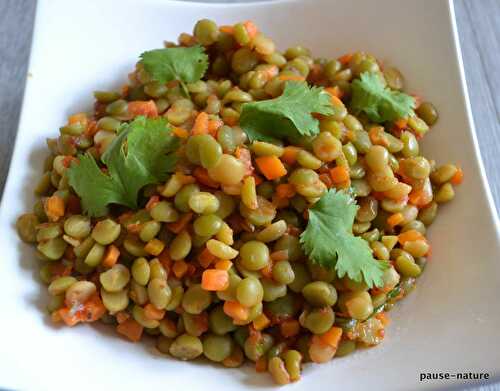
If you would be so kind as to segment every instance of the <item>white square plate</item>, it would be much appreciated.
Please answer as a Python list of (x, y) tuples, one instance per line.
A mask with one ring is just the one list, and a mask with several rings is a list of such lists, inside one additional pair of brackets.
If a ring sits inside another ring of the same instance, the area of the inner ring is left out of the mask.
[(386, 0), (372, 1), (321, 0), (265, 2), (239, 5), (183, 3), (160, 0), (39, 0), (38, 7), (24, 105), (10, 171), (0, 211), (0, 246), (3, 255), (0, 265), (0, 387), (21, 390), (140, 390), (144, 389), (229, 390), (248, 388), (275, 389), (267, 375), (256, 374), (252, 368), (228, 370), (204, 363), (184, 363), (155, 356), (142, 344), (130, 344), (105, 329), (93, 327), (54, 328), (43, 312), (46, 293), (36, 278), (38, 266), (32, 249), (18, 240), (14, 227), (16, 216), (32, 208), (32, 191), (46, 153), (45, 138), (54, 136), (69, 113), (90, 109), (93, 90), (114, 88), (123, 83), (141, 52), (161, 46), (164, 39), (175, 40), (181, 31), (190, 31), (196, 20), (207, 16), (222, 25), (252, 18), (282, 48), (299, 43), (312, 49), (316, 56), (335, 57), (354, 50), (365, 50), (403, 70), (410, 91), (423, 95), (438, 107), (441, 119), (423, 143), (425, 154), (441, 163), (451, 161), (462, 165), (466, 179), (452, 204), (444, 206), (430, 233), (433, 256), (416, 290), (391, 313), (392, 322), (381, 345), (323, 365), (306, 365), (302, 380), (286, 389), (394, 390), (451, 386), (457, 381), (419, 381), (419, 373), (433, 371), (480, 371), (496, 378), (500, 377), (500, 313), (498, 305), (500, 294), (500, 229), (484, 174), (470, 113), (451, 2)]

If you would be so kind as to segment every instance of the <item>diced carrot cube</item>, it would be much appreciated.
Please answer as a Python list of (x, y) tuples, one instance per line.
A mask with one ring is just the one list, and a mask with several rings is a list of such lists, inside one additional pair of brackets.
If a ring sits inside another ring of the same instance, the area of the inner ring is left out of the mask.
[(249, 314), (249, 310), (238, 302), (234, 301), (225, 301), (223, 308), (224, 313), (230, 317), (235, 320), (244, 321), (248, 319)]
[(347, 168), (342, 166), (338, 166), (331, 169), (330, 169), (329, 173), (332, 180), (334, 184), (341, 184), (346, 182), (350, 180), (349, 172)]
[(165, 310), (161, 310), (156, 308), (153, 304), (149, 303), (144, 307), (144, 314), (148, 319), (155, 320), (162, 320), (165, 314)]
[(55, 195), (51, 195), (53, 196), (47, 198), (45, 204), (45, 210), (46, 214), (50, 221), (54, 222), (59, 220), (65, 213), (65, 206), (64, 201), (61, 196)]
[(461, 168), (457, 168), (457, 171), (450, 181), (453, 185), (459, 185), (463, 182), (464, 174), (462, 169)]
[(262, 330), (267, 327), (270, 323), (270, 321), (268, 317), (264, 314), (262, 313), (261, 315), (257, 316), (258, 317), (253, 320), (253, 325), (256, 330)]
[(117, 325), (116, 329), (118, 333), (123, 335), (131, 341), (136, 342), (140, 340), (142, 335), (143, 330), (143, 326), (142, 326), (135, 320), (130, 318), (121, 323)]
[(220, 260), (215, 263), (215, 269), (228, 271), (232, 266), (233, 264), (234, 263), (228, 260)]
[(210, 291), (222, 291), (226, 289), (229, 285), (229, 275), (227, 270), (212, 269), (208, 269), (203, 272), (202, 277), (201, 287), (205, 290)]
[(188, 266), (186, 262), (182, 260), (174, 262), (174, 263), (172, 267), (172, 270), (174, 274), (177, 278), (181, 278), (185, 275), (188, 270)]
[(404, 245), (406, 242), (420, 240), (425, 240), (425, 238), (420, 232), (413, 229), (412, 229), (399, 234), (398, 236), (398, 240), (401, 245)]
[(320, 336), (320, 338), (324, 343), (329, 345), (333, 347), (333, 348), (337, 348), (337, 347), (339, 343), (343, 332), (342, 328), (338, 327), (332, 327), (332, 328)]
[(403, 217), (402, 213), (394, 213), (387, 218), (387, 224), (392, 227), (394, 227), (404, 221), (404, 217)]
[(287, 183), (285, 184), (279, 184), (276, 188), (276, 194), (281, 198), (292, 198), (296, 193), (294, 186), (291, 184)]
[(281, 160), (289, 165), (294, 165), (297, 159), (298, 152), (301, 150), (299, 147), (292, 146), (288, 146), (284, 148), (283, 156), (282, 154), (281, 159)]
[(300, 325), (298, 321), (294, 319), (288, 319), (280, 323), (280, 332), (283, 337), (288, 338), (298, 335), (300, 331)]
[(262, 156), (255, 159), (257, 165), (264, 176), (269, 180), (274, 180), (286, 175), (287, 171), (283, 164), (279, 158), (275, 156)]
[(110, 268), (115, 265), (120, 255), (120, 250), (114, 245), (112, 244), (107, 247), (106, 253), (103, 259), (102, 264), (105, 268)]
[(133, 117), (144, 115), (143, 116), (154, 118), (158, 116), (158, 111), (155, 103), (152, 99), (148, 101), (132, 101), (128, 103), (128, 113)]

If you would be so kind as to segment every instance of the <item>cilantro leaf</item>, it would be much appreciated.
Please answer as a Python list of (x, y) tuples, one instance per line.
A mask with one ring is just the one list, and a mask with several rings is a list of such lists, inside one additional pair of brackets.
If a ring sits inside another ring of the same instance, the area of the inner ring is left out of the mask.
[(196, 82), (202, 78), (208, 67), (208, 56), (204, 51), (203, 46), (198, 45), (190, 47), (178, 47), (159, 49), (148, 51), (141, 54), (142, 63), (147, 73), (155, 80), (164, 83), (175, 80), (179, 80), (182, 84)]
[(150, 119), (140, 116), (130, 123), (123, 125), (119, 133), (102, 156), (102, 161), (107, 167), (107, 173), (102, 172), (93, 157), (88, 153), (79, 157), (79, 161), (72, 164), (68, 171), (69, 183), (80, 197), (84, 211), (92, 216), (101, 216), (107, 213), (107, 205), (112, 203), (125, 205), (131, 208), (137, 208), (137, 198), (139, 190), (147, 184), (157, 183), (166, 179), (167, 174), (173, 170), (177, 157), (172, 153), (178, 148), (178, 140), (171, 135), (166, 118)]
[(353, 81), (351, 85), (351, 90), (352, 96), (350, 106), (351, 110), (356, 114), (363, 112), (367, 114), (368, 118), (372, 121), (378, 123), (382, 123), (386, 121), (393, 121), (413, 115), (413, 108), (415, 108), (415, 102), (414, 98), (401, 92), (392, 90), (384, 85), (377, 74), (365, 72), (361, 74), (360, 78)]
[(329, 94), (319, 87), (309, 87), (304, 83), (287, 81), (282, 95), (274, 99), (247, 103), (243, 104), (240, 120), (240, 126), (247, 134), (250, 140), (270, 141), (291, 137), (315, 135), (319, 133), (319, 121), (313, 117), (311, 113), (318, 113), (326, 115), (333, 113)]
[(309, 209), (309, 218), (307, 227), (300, 237), (304, 250), (311, 260), (327, 268), (337, 270), (337, 276), (341, 278), (345, 275), (356, 281), (363, 281), (370, 287), (383, 285), (382, 275), (388, 264), (383, 261), (378, 261), (373, 258), (370, 247), (365, 240), (352, 234), (352, 227), (358, 207), (350, 196), (342, 191), (336, 191), (332, 189), (322, 196), (316, 204)]

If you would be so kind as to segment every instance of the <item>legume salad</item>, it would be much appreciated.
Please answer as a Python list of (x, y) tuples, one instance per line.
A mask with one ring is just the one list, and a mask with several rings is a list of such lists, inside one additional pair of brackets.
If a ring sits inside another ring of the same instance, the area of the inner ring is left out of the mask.
[(389, 322), (388, 311), (414, 288), (432, 252), (426, 233), (442, 205), (454, 199), (454, 187), (462, 182), (463, 170), (452, 164), (439, 165), (422, 155), (419, 142), (439, 118), (435, 107), (418, 96), (405, 94), (403, 74), (364, 52), (347, 53), (336, 59), (315, 58), (306, 47), (296, 46), (279, 53), (273, 41), (249, 21), (225, 27), (206, 19), (196, 22), (193, 34), (181, 33), (178, 43), (165, 42), (165, 48), (144, 53), (121, 91), (96, 91), (94, 112), (72, 114), (56, 138), (46, 140), (50, 152), (35, 192), (39, 197), (31, 213), (21, 215), (16, 224), (21, 239), (36, 246), (41, 280), (47, 285), (50, 299), (47, 309), (53, 322), (69, 325), (99, 321), (111, 325), (123, 337), (133, 342), (155, 337), (157, 352), (187, 361), (203, 356), (226, 367), (237, 367), (249, 360), (258, 372), (269, 372), (276, 383), (285, 384), (299, 380), (304, 362), (323, 363), (381, 343)]

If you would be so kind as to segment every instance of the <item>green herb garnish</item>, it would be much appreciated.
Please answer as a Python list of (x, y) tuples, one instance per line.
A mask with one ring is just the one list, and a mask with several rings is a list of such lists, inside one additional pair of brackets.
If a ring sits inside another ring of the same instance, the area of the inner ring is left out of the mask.
[(319, 133), (319, 121), (313, 117), (312, 113), (328, 115), (333, 113), (329, 94), (320, 87), (308, 87), (306, 83), (293, 82), (287, 81), (282, 95), (274, 99), (247, 103), (243, 105), (240, 121), (240, 126), (247, 134), (250, 140), (269, 141), (291, 137), (315, 135)]
[(351, 85), (351, 90), (352, 96), (350, 106), (351, 110), (357, 115), (363, 111), (372, 122), (381, 123), (388, 121), (393, 121), (413, 115), (413, 108), (415, 108), (415, 98), (401, 92), (392, 90), (384, 85), (378, 74), (365, 72), (361, 74), (360, 78), (353, 81)]
[(67, 172), (69, 183), (80, 197), (84, 211), (91, 216), (101, 216), (107, 214), (107, 205), (112, 203), (124, 205), (133, 209), (137, 208), (138, 191), (146, 185), (160, 182), (166, 179), (167, 174), (174, 169), (176, 160), (174, 153), (178, 146), (178, 140), (172, 134), (165, 118), (149, 119), (141, 116), (136, 118), (132, 122), (122, 125), (119, 133), (102, 156), (101, 160), (106, 165), (107, 173), (103, 172), (92, 155), (88, 153), (79, 157), (79, 162), (73, 163)]
[(141, 61), (146, 71), (152, 79), (162, 83), (166, 83), (170, 81), (176, 80), (180, 81), (184, 89), (186, 84), (195, 82), (201, 79), (205, 73), (208, 67), (208, 56), (204, 51), (202, 46), (197, 45), (190, 47), (178, 47), (159, 49), (148, 51), (141, 54)]
[(304, 250), (312, 261), (326, 268), (335, 269), (339, 278), (346, 275), (351, 279), (357, 281), (364, 281), (370, 288), (374, 286), (383, 286), (382, 274), (388, 266), (387, 262), (375, 260), (368, 244), (364, 239), (354, 236), (352, 232), (352, 227), (358, 207), (347, 193), (340, 191), (336, 191), (332, 189), (320, 198), (309, 210), (309, 218), (307, 226), (300, 238)]

